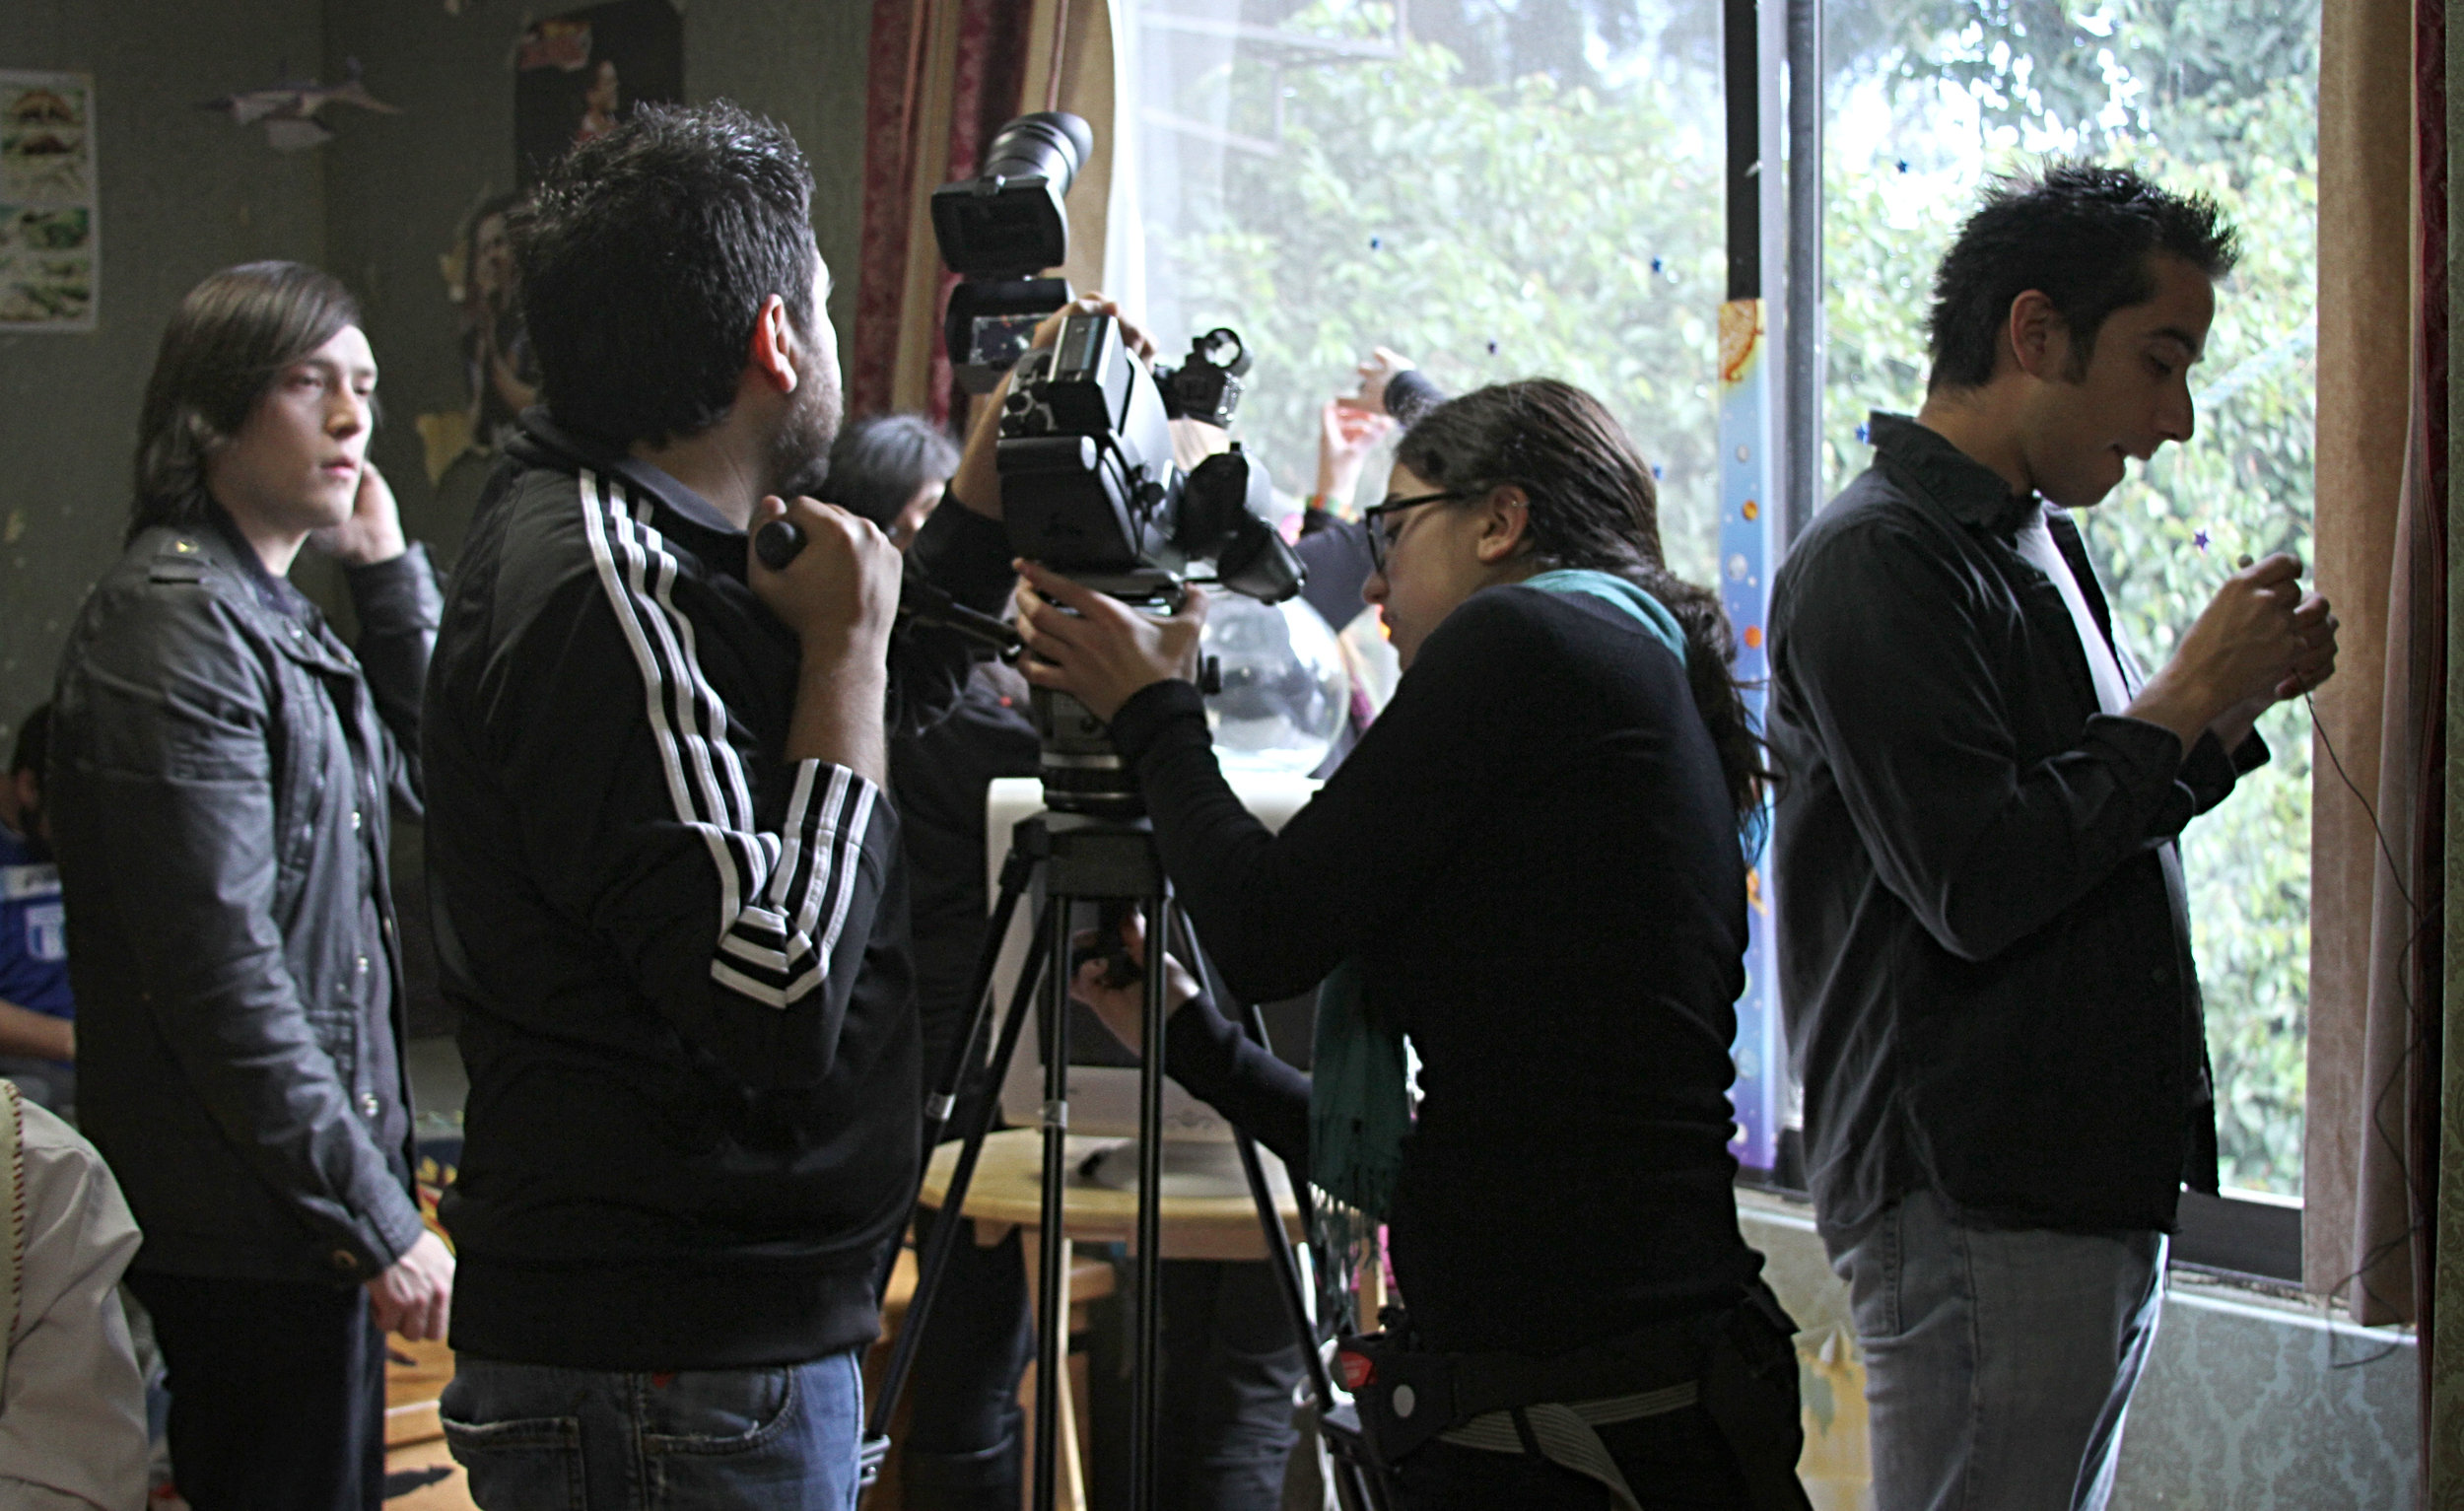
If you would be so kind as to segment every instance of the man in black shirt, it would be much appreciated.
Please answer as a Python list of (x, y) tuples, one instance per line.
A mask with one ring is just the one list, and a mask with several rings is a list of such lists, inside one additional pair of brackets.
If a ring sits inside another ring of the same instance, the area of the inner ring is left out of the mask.
[(2098, 504), (2138, 459), (2194, 429), (2186, 373), (2199, 358), (2237, 238), (2204, 197), (2178, 198), (2125, 171), (2065, 165), (1995, 189), (1963, 228), (1937, 274), (1929, 395), (1917, 418), (1874, 417), (1875, 460), (1799, 541), (1774, 585), (1772, 745), (1782, 770), (1775, 852), (1791, 1047), (1805, 1079), (1809, 1173), (1826, 1245), (1851, 1291), (1868, 1367), (1878, 1506), (2101, 1507), (2108, 1492), (2123, 1414), (2149, 1349), (2180, 1186), (2216, 1190), (2213, 1098), (2175, 836), (2268, 755), (2251, 726), (2269, 705), (2316, 686), (2333, 670), (2336, 621), (2283, 554), (2230, 576), (2153, 677), (2136, 675), (2067, 510)]

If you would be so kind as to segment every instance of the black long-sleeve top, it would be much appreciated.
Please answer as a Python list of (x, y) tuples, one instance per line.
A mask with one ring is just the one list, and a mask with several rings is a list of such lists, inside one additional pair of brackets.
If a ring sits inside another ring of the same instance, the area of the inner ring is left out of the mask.
[[(2015, 548), (2016, 530), (2042, 507), (1933, 432), (1902, 417), (1874, 415), (1875, 459), (1793, 548), (1773, 586), (1771, 744), (1783, 770), (1775, 836), (1781, 968), (1792, 1053), (1806, 1085), (1810, 1182), (1825, 1228), (1850, 1232), (1909, 1190), (1933, 1190), (1970, 1223), (2088, 1230), (2171, 1228), (2182, 1182), (2217, 1189), (2212, 1096), (2175, 836), (2268, 755), (2255, 735), (2229, 755), (2210, 733), (2186, 752), (2168, 729), (2100, 712), (2079, 631), (2055, 584)], [(2047, 520), (2101, 633), (2111, 635), (2108, 609), (2073, 524), (2059, 514)]]
[[(1393, 1264), (1415, 1324), (1434, 1347), (1546, 1352), (1724, 1302), (1761, 1264), (1738, 1232), (1732, 1191), (1730, 1051), (1745, 934), (1744, 862), (1717, 757), (1675, 655), (1617, 609), (1593, 598), (1505, 585), (1474, 594), (1431, 635), (1387, 710), (1312, 802), (1272, 835), (1244, 809), (1215, 765), (1198, 694), (1183, 681), (1143, 689), (1113, 720), (1112, 736), (1138, 775), (1167, 869), (1233, 994), (1262, 1001), (1306, 992), (1345, 957), (1361, 961), (1366, 1009), (1407, 1032), (1420, 1058), (1422, 1098), (1390, 1218)], [(1167, 1036), (1166, 1067), (1289, 1156), (1305, 1152), (1305, 1086), (1297, 1073), (1246, 1053), (1202, 1011), (1182, 1011)]]

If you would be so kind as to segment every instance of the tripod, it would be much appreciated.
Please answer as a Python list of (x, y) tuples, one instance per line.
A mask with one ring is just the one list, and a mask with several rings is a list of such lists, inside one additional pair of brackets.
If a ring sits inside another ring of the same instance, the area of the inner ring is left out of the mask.
[[(864, 1431), (864, 1478), (869, 1484), (887, 1448), (887, 1430), (963, 1225), (959, 1221), (1006, 1073), (1040, 992), (1045, 1074), (1038, 1274), (1039, 1313), (1033, 1507), (1038, 1511), (1056, 1508), (1061, 1390), (1065, 1389), (1067, 1326), (1062, 1297), (1067, 1163), (1070, 940), (1073, 905), (1092, 902), (1138, 907), (1154, 949), (1176, 939), (1212, 988), (1212, 974), (1164, 878), (1151, 830), (1143, 820), (1054, 812), (1016, 824), (970, 989), (968, 1012), (924, 1103), (923, 1147), (928, 1158), (967, 1097), (967, 1126), (938, 1221), (921, 1259), (918, 1285)], [(1157, 1414), (1160, 1378), (1162, 1075), (1166, 974), (1157, 958), (1144, 975), (1139, 1111), (1130, 1475), (1134, 1511), (1158, 1511)], [(1254, 1142), (1236, 1128), (1236, 1147), (1290, 1321), (1299, 1339), (1322, 1422), (1337, 1410), (1333, 1386), (1301, 1289), (1299, 1271)], [(1002, 944), (1039, 868), (1045, 873), (1046, 895), (988, 1067), (980, 1051), (992, 1017), (991, 985)], [(1377, 1511), (1386, 1500), (1349, 1436), (1333, 1432), (1337, 1498), (1345, 1511)], [(1245, 1027), (1264, 1045), (1263, 1016), (1249, 1004)], [(879, 1277), (884, 1290), (897, 1248), (891, 1247)]]

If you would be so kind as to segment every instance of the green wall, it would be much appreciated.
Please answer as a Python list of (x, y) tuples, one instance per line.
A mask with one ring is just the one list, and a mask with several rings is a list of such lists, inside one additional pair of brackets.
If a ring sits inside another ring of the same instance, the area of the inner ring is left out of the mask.
[(325, 26), (322, 0), (226, 0), (210, 8), (149, 0), (9, 0), (0, 6), (0, 68), (74, 70), (94, 75), (102, 254), (98, 330), (90, 334), (0, 335), (0, 742), (13, 737), (21, 714), (48, 695), (57, 649), (89, 586), (116, 555), (125, 522), (137, 408), (161, 329), (186, 288), (219, 266), (272, 256), (321, 261), (326, 247), (325, 165), (316, 154), (279, 155), (225, 116), (195, 109), (195, 103), (267, 79), (285, 62), (311, 69), (322, 54)]
[[(0, 6), (0, 68), (73, 69), (96, 75), (103, 253), (100, 329), (92, 335), (0, 336), (0, 742), (12, 736), (18, 716), (47, 695), (58, 647), (87, 587), (117, 554), (137, 410), (156, 339), (181, 294), (208, 271), (248, 258), (289, 257), (324, 264), (360, 295), (380, 366), (384, 416), (372, 451), (395, 487), (412, 532), (450, 547), (464, 522), (428, 486), (414, 416), (463, 404), (455, 320), (438, 265), (466, 212), (481, 196), (513, 187), (513, 46), (532, 16), (563, 8), (469, 0), (452, 16), (440, 0), (349, 5), (339, 0), (234, 0), (209, 8), (163, 0), (9, 0)], [(831, 308), (844, 341), (852, 317), (862, 175), (867, 0), (696, 0), (685, 13), (686, 92), (693, 101), (726, 96), (787, 124), (814, 163), (816, 235), (838, 284)], [(337, 139), (306, 153), (276, 154), (258, 130), (193, 107), (196, 102), (268, 80), (284, 66), (338, 78), (346, 56), (362, 60), (371, 93), (404, 110), (394, 117), (331, 107)], [(297, 578), (319, 598), (331, 598), (331, 577), (305, 556)]]

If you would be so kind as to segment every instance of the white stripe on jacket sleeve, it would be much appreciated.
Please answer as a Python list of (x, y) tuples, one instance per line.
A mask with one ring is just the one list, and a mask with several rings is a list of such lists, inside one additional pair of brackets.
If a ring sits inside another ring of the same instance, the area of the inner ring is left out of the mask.
[(784, 1010), (823, 984), (853, 904), (863, 842), (873, 820), (878, 790), (871, 782), (843, 767), (812, 760), (799, 763), (780, 833), (759, 829), (741, 757), (727, 738), (728, 712), (700, 668), (694, 625), (672, 602), (679, 562), (662, 535), (629, 508), (620, 486), (586, 469), (580, 476), (583, 519), (597, 575), (643, 678), (645, 712), (676, 819), (703, 837), (719, 880), (718, 951), (710, 970), (717, 983), (754, 1001)]

